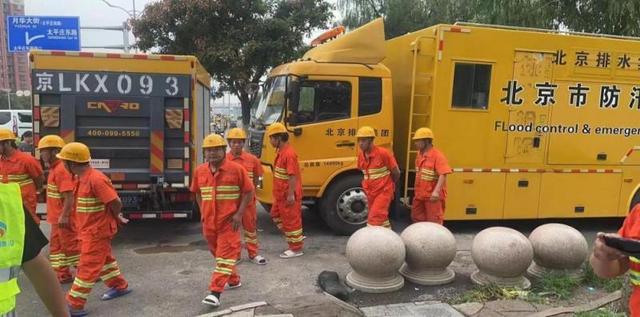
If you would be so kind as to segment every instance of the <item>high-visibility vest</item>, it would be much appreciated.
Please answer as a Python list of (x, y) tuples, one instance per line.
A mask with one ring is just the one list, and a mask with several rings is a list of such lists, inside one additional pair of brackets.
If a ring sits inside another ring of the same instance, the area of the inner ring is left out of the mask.
[(16, 304), (16, 297), (20, 292), (17, 280), (22, 262), (24, 248), (25, 226), (25, 218), (22, 203), (20, 188), (17, 183), (10, 183), (8, 184), (0, 184), (0, 316), (13, 316)]

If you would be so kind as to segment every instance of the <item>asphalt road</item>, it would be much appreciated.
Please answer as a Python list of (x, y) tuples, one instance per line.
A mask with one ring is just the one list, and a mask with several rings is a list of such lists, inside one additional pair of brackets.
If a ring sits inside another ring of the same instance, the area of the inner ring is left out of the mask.
[[(199, 223), (184, 221), (143, 221), (130, 223), (121, 231), (113, 242), (114, 253), (124, 275), (128, 280), (134, 292), (125, 297), (106, 302), (100, 301), (99, 297), (106, 289), (102, 283), (96, 284), (86, 306), (92, 316), (194, 316), (212, 311), (199, 302), (208, 294), (207, 289), (214, 262), (202, 237)], [(324, 270), (337, 271), (343, 279), (350, 269), (344, 253), (348, 237), (334, 235), (312, 211), (304, 210), (305, 256), (285, 261), (277, 257), (286, 247), (285, 241), (270, 220), (269, 215), (259, 208), (258, 222), (261, 253), (270, 260), (266, 266), (259, 266), (244, 260), (238, 267), (243, 284), (241, 288), (225, 292), (222, 297), (222, 308), (249, 302), (278, 300), (316, 294), (321, 292), (316, 285), (317, 275)], [(444, 224), (456, 235), (458, 251), (452, 267), (458, 273), (455, 282), (445, 286), (427, 287), (406, 283), (404, 288), (397, 292), (386, 294), (365, 294), (358, 292), (352, 293), (351, 303), (357, 306), (366, 306), (414, 301), (441, 300), (472, 287), (468, 276), (475, 268), (471, 259), (470, 250), (473, 237), (478, 231), (493, 225), (505, 225), (522, 231), (525, 235), (543, 222), (465, 222)], [(17, 311), (20, 316), (47, 316), (46, 311), (27, 279), (21, 275), (22, 293), (19, 297)], [(615, 231), (621, 223), (621, 219), (613, 220), (584, 220), (567, 223), (583, 232), (590, 244), (597, 231)], [(409, 224), (405, 217), (394, 222), (394, 228), (398, 233)], [(49, 225), (42, 223), (42, 230), (48, 233)], [(64, 290), (68, 289), (70, 285), (63, 285)]]

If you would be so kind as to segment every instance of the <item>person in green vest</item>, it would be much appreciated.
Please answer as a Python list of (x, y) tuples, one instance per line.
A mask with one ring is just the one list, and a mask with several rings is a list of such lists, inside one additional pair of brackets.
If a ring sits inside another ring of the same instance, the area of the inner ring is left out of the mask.
[(16, 298), (20, 291), (17, 280), (21, 268), (30, 281), (51, 315), (55, 317), (66, 317), (70, 315), (64, 297), (64, 293), (58, 281), (45, 256), (40, 251), (48, 242), (46, 238), (23, 206), (19, 186), (16, 182), (7, 184), (0, 184), (0, 317), (11, 317), (16, 316)]

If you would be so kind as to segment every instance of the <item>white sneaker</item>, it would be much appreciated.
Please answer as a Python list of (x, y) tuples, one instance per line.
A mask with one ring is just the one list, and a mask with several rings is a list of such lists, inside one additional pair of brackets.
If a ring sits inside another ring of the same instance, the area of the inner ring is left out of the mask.
[(214, 294), (210, 294), (206, 296), (202, 301), (203, 304), (208, 305), (214, 307), (218, 307), (220, 306), (220, 302), (219, 298), (215, 295)]

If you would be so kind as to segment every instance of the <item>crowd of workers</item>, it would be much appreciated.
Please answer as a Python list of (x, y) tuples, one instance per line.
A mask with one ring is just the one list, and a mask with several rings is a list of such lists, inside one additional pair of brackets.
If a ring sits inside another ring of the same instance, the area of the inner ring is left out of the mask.
[[(88, 315), (84, 306), (95, 283), (101, 279), (110, 289), (102, 295), (101, 300), (109, 300), (128, 294), (131, 290), (112, 253), (111, 242), (120, 227), (129, 221), (122, 214), (122, 204), (108, 176), (90, 166), (90, 149), (79, 142), (66, 143), (57, 135), (48, 135), (39, 140), (37, 147), (42, 161), (50, 171), (46, 183), (47, 220), (51, 225), (49, 262), (61, 284), (73, 283), (66, 297), (67, 313), (74, 317)], [(216, 262), (209, 286), (209, 293), (201, 302), (217, 308), (224, 290), (240, 287), (242, 283), (235, 264), (240, 258), (243, 238), (250, 259), (254, 264), (267, 265), (267, 259), (258, 253), (258, 239), (256, 227), (256, 201), (254, 187), (262, 173), (262, 167), (258, 158), (243, 150), (247, 138), (243, 129), (235, 128), (229, 131), (226, 139), (217, 134), (207, 135), (203, 141), (204, 163), (197, 166), (190, 189), (194, 194), (201, 213), (202, 233)], [(17, 276), (20, 267), (35, 258), (46, 241), (23, 230), (15, 232), (6, 228), (22, 227), (29, 231), (29, 223), (40, 224), (36, 214), (37, 198), (45, 183), (42, 165), (33, 156), (17, 149), (15, 135), (9, 130), (0, 129), (0, 237), (11, 236), (12, 244), (0, 244), (0, 316), (12, 316), (15, 308), (15, 297), (18, 293)], [(301, 218), (302, 198), (301, 173), (296, 152), (288, 141), (289, 135), (284, 125), (276, 123), (268, 127), (267, 136), (277, 153), (273, 167), (273, 204), (270, 212), (273, 222), (282, 233), (288, 246), (279, 256), (285, 259), (303, 256), (304, 238)], [(444, 154), (433, 145), (434, 133), (428, 128), (419, 128), (412, 137), (417, 151), (415, 163), (415, 192), (411, 212), (412, 222), (426, 221), (443, 224), (447, 192), (446, 177), (452, 171)], [(374, 144), (375, 128), (362, 126), (357, 133), (359, 152), (356, 164), (363, 174), (362, 186), (368, 201), (368, 225), (390, 227), (388, 212), (401, 173), (391, 151)], [(599, 233), (591, 260), (595, 272), (601, 276), (612, 277), (631, 270), (633, 276), (640, 276), (640, 260), (625, 255), (603, 244), (603, 235)], [(618, 234), (625, 237), (640, 238), (640, 207), (635, 207)], [(50, 296), (45, 302), (54, 317), (61, 310), (54, 307), (55, 296)], [(640, 306), (640, 295), (634, 291), (631, 308)], [(24, 205), (25, 217), (15, 206)], [(632, 279), (633, 285), (640, 285), (637, 279)], [(75, 267), (75, 278), (70, 270)], [(24, 258), (27, 253), (36, 255)]]

